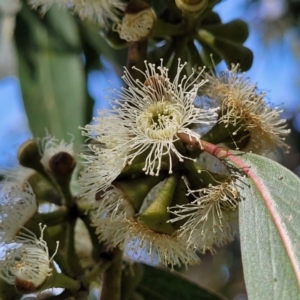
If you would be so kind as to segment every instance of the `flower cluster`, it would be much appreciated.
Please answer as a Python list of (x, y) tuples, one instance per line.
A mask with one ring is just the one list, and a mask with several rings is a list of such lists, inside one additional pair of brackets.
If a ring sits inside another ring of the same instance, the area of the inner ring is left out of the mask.
[[(48, 187), (53, 191), (53, 184), (41, 175), (56, 176), (55, 171), (59, 170), (66, 169), (65, 156), (73, 157), (72, 144), (68, 144), (63, 141), (60, 142), (51, 136), (48, 135), (38, 143), (36, 140), (29, 140), (20, 147), (19, 152), (19, 161), (24, 163), (25, 165), (32, 164), (32, 169), (21, 166), (14, 170), (2, 172), (4, 177), (0, 186), (0, 247), (5, 251), (0, 260), (0, 277), (8, 283), (14, 285), (17, 291), (22, 294), (25, 294), (39, 291), (48, 278), (52, 273), (52, 260), (57, 250), (52, 249), (52, 257), (50, 257), (47, 244), (43, 237), (46, 226), (39, 225), (41, 232), (41, 237), (37, 238), (35, 234), (30, 229), (37, 227), (37, 221), (40, 217), (38, 214), (39, 204), (37, 198), (41, 201), (45, 201), (44, 196), (47, 195)], [(54, 198), (52, 192), (47, 198)]]
[[(113, 90), (111, 101), (112, 109), (100, 112), (94, 123), (83, 128), (83, 134), (91, 139), (88, 152), (83, 155), (85, 167), (81, 174), (80, 183), (83, 197), (91, 203), (92, 224), (95, 228), (100, 241), (105, 242), (108, 247), (119, 247), (132, 257), (140, 258), (146, 255), (165, 265), (186, 265), (198, 262), (197, 252), (214, 251), (214, 247), (232, 241), (237, 232), (238, 212), (240, 197), (236, 186), (237, 174), (232, 174), (224, 166), (218, 169), (213, 161), (201, 154), (201, 139), (215, 141), (232, 138), (235, 145), (234, 135), (247, 140), (244, 150), (259, 152), (285, 146), (283, 140), (287, 133), (285, 121), (279, 118), (280, 111), (268, 107), (264, 100), (264, 94), (257, 93), (255, 85), (251, 84), (244, 76), (237, 74), (237, 67), (225, 72), (219, 77), (202, 71), (198, 73), (193, 72), (189, 77), (185, 75), (185, 64), (178, 63), (176, 74), (173, 79), (161, 60), (161, 65), (157, 66), (145, 62), (145, 71), (138, 70), (144, 77), (144, 81), (132, 77), (129, 70), (125, 69), (123, 79), (126, 85), (122, 90)], [(194, 144), (188, 145), (189, 140), (199, 140), (199, 148), (194, 150)], [(207, 107), (207, 98), (214, 108)]]
[(2, 185), (0, 192), (0, 247), (5, 250), (4, 256), (0, 261), (0, 278), (11, 284), (15, 285), (17, 291), (23, 294), (29, 293), (37, 291), (51, 273), (52, 270), (50, 266), (52, 258), (49, 258), (47, 245), (43, 238), (43, 232), (45, 228), (41, 228), (41, 236), (38, 240), (35, 235), (25, 227), (37, 212), (38, 206), (35, 195), (31, 187), (27, 181), (21, 182), (15, 182), (15, 185), (11, 180)]
[(119, 22), (121, 13), (125, 8), (127, 4), (126, 2), (119, 0), (29, 0), (29, 4), (35, 9), (39, 8), (42, 13), (45, 13), (54, 3), (65, 9), (69, 8), (82, 19), (87, 19), (93, 21), (95, 21), (102, 26), (107, 25), (109, 19), (114, 22)]
[(214, 245), (222, 245), (232, 241), (237, 232), (238, 210), (239, 194), (232, 180), (229, 180), (214, 186), (210, 185), (206, 188), (194, 191), (188, 189), (188, 193), (194, 195), (192, 196), (196, 199), (187, 204), (170, 207), (169, 211), (176, 216), (169, 222), (177, 222), (181, 220), (185, 220), (184, 225), (181, 226), (180, 230), (180, 236), (186, 239), (187, 245), (193, 245), (199, 250), (204, 252), (208, 249), (212, 251)]
[[(184, 133), (192, 137), (201, 138), (198, 133), (190, 129), (190, 126), (196, 124), (206, 125), (214, 122), (217, 115), (215, 110), (207, 110), (195, 107), (194, 103), (199, 88), (206, 82), (200, 79), (201, 73), (193, 79), (194, 73), (190, 77), (180, 76), (185, 65), (179, 62), (176, 76), (172, 82), (168, 75), (168, 69), (162, 66), (162, 62), (160, 66), (145, 63), (146, 70), (143, 74), (146, 81), (134, 80), (127, 69), (125, 69), (124, 81), (128, 87), (120, 91), (115, 91), (118, 97), (112, 100), (112, 111), (99, 111), (99, 116), (94, 119), (96, 123), (85, 127), (83, 133), (89, 137), (97, 139), (98, 145), (93, 144), (89, 147), (93, 154), (82, 155), (88, 162), (88, 166), (85, 170), (80, 181), (85, 193), (89, 189), (92, 195), (101, 190), (105, 190), (120, 173), (125, 166), (142, 159), (144, 174), (158, 175), (164, 162), (168, 164), (169, 173), (172, 173), (172, 169), (175, 159), (182, 161), (186, 157), (175, 143), (179, 140), (177, 133)], [(95, 181), (99, 177), (105, 180)]]
[(247, 152), (251, 151), (258, 154), (262, 154), (273, 150), (278, 146), (286, 150), (289, 147), (284, 143), (285, 137), (291, 132), (287, 127), (286, 120), (280, 118), (281, 111), (277, 107), (273, 108), (268, 106), (265, 100), (265, 93), (257, 91), (257, 87), (243, 74), (238, 73), (239, 65), (231, 67), (233, 69), (222, 72), (220, 76), (208, 73), (205, 73), (204, 77), (209, 82), (201, 88), (201, 93), (208, 97), (222, 108), (221, 115), (218, 121), (219, 124), (224, 124), (226, 128), (232, 127), (230, 134), (233, 136), (238, 136), (242, 140), (247, 141), (241, 150)]

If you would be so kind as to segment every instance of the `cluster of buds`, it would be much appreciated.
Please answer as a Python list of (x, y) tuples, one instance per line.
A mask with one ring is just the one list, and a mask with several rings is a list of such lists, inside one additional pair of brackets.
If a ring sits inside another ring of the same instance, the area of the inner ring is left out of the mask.
[[(194, 72), (188, 77), (184, 74), (185, 64), (178, 63), (177, 72), (173, 80), (169, 77), (169, 71), (162, 63), (158, 66), (145, 63), (145, 72), (140, 71), (144, 77), (144, 82), (134, 80), (126, 68), (123, 78), (127, 87), (115, 92), (112, 102), (112, 109), (100, 112), (93, 125), (86, 125), (82, 133), (94, 139), (89, 152), (82, 155), (86, 165), (79, 180), (83, 196), (91, 205), (92, 221), (101, 242), (105, 242), (108, 247), (120, 247), (129, 255), (135, 257), (145, 257), (146, 252), (153, 260), (166, 265), (186, 265), (198, 262), (197, 252), (214, 251), (214, 247), (233, 240), (237, 232), (238, 218), (238, 207), (241, 200), (236, 185), (240, 183), (238, 173), (232, 174), (224, 166), (221, 172), (214, 172), (201, 147), (201, 139), (236, 150), (251, 151), (261, 154), (275, 150), (277, 146), (285, 148), (284, 138), (290, 132), (286, 128), (285, 120), (281, 120), (277, 108), (268, 107), (261, 92), (242, 75), (237, 74), (238, 66), (224, 72), (221, 76), (212, 75), (204, 71)], [(199, 147), (196, 149), (190, 140), (199, 140)]]
[[(127, 86), (119, 90), (115, 90), (111, 100), (112, 109), (99, 112), (94, 124), (83, 127), (83, 134), (92, 139), (87, 152), (82, 155), (84, 168), (79, 179), (81, 197), (88, 205), (89, 219), (100, 242), (111, 248), (119, 247), (131, 258), (149, 258), (167, 266), (188, 265), (199, 262), (198, 252), (215, 251), (215, 247), (231, 242), (237, 233), (239, 204), (241, 200), (237, 187), (241, 183), (237, 172), (232, 173), (220, 162), (212, 162), (201, 147), (201, 141), (211, 142), (233, 150), (252, 151), (262, 155), (279, 147), (287, 149), (284, 140), (289, 131), (277, 108), (268, 107), (263, 96), (244, 75), (237, 75), (237, 65), (219, 76), (211, 74), (204, 69), (192, 72), (190, 76), (185, 75), (186, 63), (178, 62), (176, 75), (172, 79), (162, 60), (159, 66), (145, 62), (145, 71), (134, 69), (144, 75), (144, 81), (132, 77), (126, 68), (123, 79)], [(52, 259), (57, 250), (52, 244), (50, 251), (43, 239), (44, 226), (40, 240), (31, 231), (40, 221), (38, 210), (41, 200), (65, 207), (69, 214), (79, 209), (70, 191), (70, 182), (76, 164), (72, 145), (48, 136), (39, 142), (33, 139), (20, 146), (18, 157), (21, 167), (14, 173), (7, 172), (1, 188), (0, 225), (0, 241), (6, 250), (1, 263), (2, 269), (1, 278), (14, 285), (21, 294), (44, 289), (48, 278), (53, 275)], [(48, 190), (57, 191), (56, 196), (47, 194)], [(195, 140), (199, 141), (199, 147), (195, 148)]]
[[(195, 0), (186, 0), (162, 1), (151, 5), (149, 1), (139, 0), (34, 0), (28, 0), (29, 5), (43, 14), (54, 4), (58, 4), (61, 8), (69, 10), (82, 19), (87, 20), (99, 26), (101, 37), (113, 48), (118, 49), (126, 47), (133, 48), (145, 45), (151, 40), (148, 50), (154, 53), (153, 46), (162, 41), (167, 45), (161, 47), (159, 56), (153, 55), (159, 57), (172, 61), (175, 67), (177, 58), (188, 59), (192, 66), (202, 66), (206, 65), (211, 66), (212, 61), (210, 55), (213, 54), (215, 63), (219, 63), (223, 59), (229, 65), (239, 63), (242, 70), (248, 70), (251, 66), (253, 58), (252, 51), (243, 45), (249, 33), (247, 24), (239, 19), (223, 25), (220, 18), (212, 9), (219, 1)], [(201, 53), (195, 48), (195, 44), (201, 44), (202, 48)]]
[[(67, 144), (63, 141), (59, 142), (50, 135), (40, 141), (33, 139), (26, 142), (19, 149), (18, 157), (20, 164), (15, 170), (3, 172), (4, 177), (0, 187), (0, 247), (5, 251), (0, 260), (0, 278), (10, 284), (15, 286), (17, 293), (24, 294), (38, 292), (47, 288), (47, 284), (49, 277), (53, 277), (54, 272), (53, 265), (53, 258), (57, 252), (58, 244), (54, 244), (48, 245), (48, 239), (44, 241), (46, 226), (39, 223), (44, 220), (42, 216), (39, 212), (39, 204), (44, 203), (62, 205), (62, 200), (66, 187), (69, 183), (75, 164), (74, 156), (72, 148), (72, 144)], [(41, 234), (39, 239), (36, 234)]]

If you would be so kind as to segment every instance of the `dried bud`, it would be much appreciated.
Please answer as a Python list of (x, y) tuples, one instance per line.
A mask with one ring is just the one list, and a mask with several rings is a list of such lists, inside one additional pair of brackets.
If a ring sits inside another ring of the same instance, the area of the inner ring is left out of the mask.
[(207, 0), (175, 0), (177, 6), (181, 11), (191, 13), (198, 13), (204, 11), (204, 10), (207, 6)]
[(125, 11), (124, 17), (120, 23), (116, 24), (114, 30), (118, 32), (121, 38), (129, 42), (143, 41), (149, 37), (151, 33), (155, 23), (156, 19), (156, 15), (152, 8), (148, 6), (145, 2), (141, 1), (131, 1), (128, 5)]
[(42, 164), (47, 172), (53, 176), (58, 183), (69, 183), (71, 176), (76, 164), (76, 162), (74, 158), (73, 145), (72, 143), (68, 144), (63, 140), (60, 141), (49, 135), (44, 138), (41, 142), (41, 151), (43, 155), (41, 161)]
[(49, 166), (51, 174), (58, 177), (71, 175), (76, 165), (76, 162), (73, 157), (69, 153), (65, 152), (60, 152), (54, 155), (53, 155), (49, 161)]

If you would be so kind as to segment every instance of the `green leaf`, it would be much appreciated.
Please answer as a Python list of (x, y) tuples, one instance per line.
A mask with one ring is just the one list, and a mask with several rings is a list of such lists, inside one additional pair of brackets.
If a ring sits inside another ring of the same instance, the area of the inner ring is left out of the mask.
[(206, 142), (202, 142), (205, 151), (225, 161), (228, 166), (247, 174), (247, 177), (241, 178), (237, 181), (237, 187), (243, 200), (240, 205), (239, 211), (241, 247), (244, 272), (249, 300), (274, 299), (300, 299), (299, 289), (300, 285), (300, 206), (299, 194), (300, 188), (300, 179), (288, 169), (269, 159), (255, 154), (228, 151)]
[(208, 26), (212, 25), (221, 24), (222, 22), (220, 16), (215, 12), (211, 11), (207, 11), (205, 14), (204, 18), (201, 23), (201, 26)]
[(158, 268), (144, 265), (144, 275), (141, 281), (136, 290), (143, 296), (144, 300), (224, 300), (225, 298), (215, 293), (201, 287), (189, 281), (177, 272), (166, 269)]
[(211, 53), (215, 56), (223, 58), (230, 69), (232, 64), (239, 64), (240, 71), (247, 71), (251, 67), (253, 60), (253, 54), (251, 50), (244, 46), (239, 43), (233, 42), (214, 36), (210, 31), (203, 29), (199, 29), (197, 39), (203, 47), (205, 44), (208, 49), (212, 49)]
[(220, 38), (224, 40), (227, 40), (238, 43), (242, 43), (241, 44), (245, 42), (249, 34), (248, 25), (244, 21), (237, 19), (225, 24), (220, 24), (208, 26), (203, 26), (203, 28), (211, 33), (216, 37)]
[(85, 83), (85, 79), (82, 61), (80, 57), (80, 46), (76, 23), (73, 17), (65, 11), (52, 7), (46, 15), (44, 19), (40, 19), (36, 13), (32, 11), (24, 4), (17, 20), (15, 35), (19, 58), (19, 77), (21, 85), (24, 103), (29, 121), (30, 128), (34, 136), (43, 137), (45, 134), (45, 127), (53, 135), (60, 139), (70, 140), (69, 134), (73, 134), (76, 147), (81, 143), (81, 134), (77, 127), (84, 124)]
[[(98, 31), (101, 29), (97, 25), (87, 21), (80, 21), (79, 26), (81, 39), (86, 43), (88, 43), (99, 55), (103, 55), (112, 63), (116, 65), (122, 65), (120, 66), (126, 65), (127, 49), (123, 47), (126, 46), (127, 42), (119, 38), (117, 33), (111, 31), (106, 33), (102, 31)], [(113, 49), (111, 46), (114, 45)], [(119, 48), (118, 50), (115, 48)]]
[(232, 65), (233, 63), (234, 65), (239, 64), (239, 70), (242, 71), (246, 71), (250, 69), (252, 65), (253, 59), (253, 55), (252, 51), (248, 48), (242, 45), (217, 38), (216, 38), (214, 43), (213, 48), (225, 61), (229, 69)]
[(249, 177), (242, 180), (248, 186), (240, 187), (240, 195), (245, 198), (240, 205), (240, 226), (241, 246), (244, 272), (248, 295), (250, 300), (271, 299), (300, 299), (300, 294), (299, 290), (300, 280), (300, 201), (299, 197), (300, 185), (300, 179), (287, 169), (272, 160), (253, 154), (245, 154), (238, 158), (246, 165), (251, 167), (248, 172)]

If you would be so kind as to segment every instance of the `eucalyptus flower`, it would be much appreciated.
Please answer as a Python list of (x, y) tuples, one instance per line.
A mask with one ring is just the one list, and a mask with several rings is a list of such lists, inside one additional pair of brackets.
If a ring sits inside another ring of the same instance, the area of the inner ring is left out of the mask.
[(61, 8), (69, 9), (76, 14), (82, 19), (86, 19), (97, 22), (100, 26), (104, 26), (108, 25), (108, 20), (115, 22), (119, 22), (122, 12), (126, 7), (127, 3), (123, 1), (119, 0), (29, 0), (29, 4), (35, 9), (39, 8), (42, 13), (45, 13), (54, 3), (58, 4)]
[(6, 190), (9, 186), (19, 186), (20, 188), (24, 187), (24, 185), (35, 173), (36, 175), (36, 171), (32, 169), (18, 165), (15, 169), (9, 170), (5, 170), (1, 171), (1, 175), (4, 177), (2, 183), (1, 181), (0, 186), (1, 188), (5, 186)]
[(194, 73), (188, 77), (182, 74), (185, 64), (178, 63), (177, 71), (175, 77), (172, 81), (169, 77), (169, 70), (163, 66), (163, 60), (157, 68), (154, 64), (145, 63), (145, 72), (139, 70), (145, 78), (144, 82), (134, 79), (125, 67), (123, 79), (127, 86), (120, 91), (115, 91), (117, 97), (112, 99), (112, 109), (101, 113), (99, 117), (95, 118), (96, 123), (85, 127), (84, 134), (96, 138), (98, 142), (106, 144), (111, 137), (114, 139), (114, 144), (109, 147), (113, 153), (126, 153), (126, 163), (130, 165), (133, 161), (141, 155), (145, 155), (143, 170), (145, 174), (158, 175), (161, 168), (163, 157), (169, 164), (169, 172), (172, 173), (172, 164), (174, 159), (181, 161), (186, 157), (178, 148), (175, 142), (179, 142), (178, 133), (185, 133), (190, 136), (199, 139), (201, 135), (189, 128), (194, 124), (208, 125), (216, 121), (216, 109), (204, 109), (198, 108), (194, 105), (199, 87), (205, 84), (205, 80), (199, 80), (201, 73), (195, 77)]
[(101, 241), (105, 242), (108, 248), (119, 247), (125, 251), (126, 256), (140, 261), (142, 257), (149, 261), (157, 262), (166, 266), (170, 265), (173, 266), (187, 265), (199, 263), (199, 258), (192, 247), (187, 248), (185, 240), (179, 237), (178, 232), (172, 235), (156, 232), (147, 227), (136, 220), (133, 215), (134, 211), (130, 204), (121, 196), (117, 199), (111, 199), (109, 207), (107, 204), (107, 215), (103, 209), (99, 209), (105, 216), (99, 214), (99, 212), (93, 216), (93, 226), (97, 226), (96, 231)]
[(80, 188), (80, 192), (83, 198), (93, 203), (95, 199), (98, 192), (104, 192), (110, 187), (112, 183), (121, 172), (125, 165), (126, 161), (126, 156), (123, 152), (119, 153), (114, 152), (109, 149), (103, 149), (99, 150), (96, 146), (91, 146), (91, 149), (96, 153), (92, 154), (83, 154), (80, 156), (84, 159), (82, 163), (85, 167), (82, 171), (79, 180)]
[(100, 241), (105, 241), (109, 247), (113, 244), (119, 244), (124, 242), (124, 237), (126, 233), (126, 225), (125, 227), (126, 220), (134, 216), (135, 212), (133, 205), (127, 200), (125, 195), (119, 188), (112, 187), (104, 193), (94, 204), (95, 210), (92, 217), (92, 226), (96, 226), (96, 234), (98, 234)]
[(34, 215), (37, 211), (38, 207), (35, 195), (32, 190), (31, 186), (26, 182), (22, 186), (18, 185), (4, 184), (0, 191), (0, 242), (8, 242), (14, 239), (20, 230)]
[(129, 42), (134, 41), (141, 41), (147, 39), (150, 35), (153, 29), (156, 19), (156, 15), (153, 9), (146, 4), (146, 3), (141, 1), (141, 6), (137, 8), (134, 1), (131, 6), (130, 2), (125, 11), (124, 16), (121, 22), (115, 24), (113, 29), (118, 32), (121, 38)]
[(171, 235), (153, 231), (146, 226), (133, 219), (130, 219), (124, 224), (126, 229), (123, 246), (120, 247), (125, 249), (125, 253), (131, 257), (140, 259), (146, 255), (148, 260), (159, 263), (166, 266), (186, 266), (196, 264), (200, 262), (200, 259), (196, 253), (195, 249), (186, 244), (186, 241), (180, 236), (178, 231), (176, 231)]
[(5, 253), (3, 259), (0, 260), (0, 278), (1, 278), (8, 283), (15, 286), (18, 292), (22, 294), (26, 294), (38, 291), (41, 286), (45, 283), (47, 279), (52, 273), (52, 262), (54, 254), (51, 258), (49, 255), (47, 244), (43, 239), (43, 232), (45, 227), (41, 228), (41, 236), (39, 239), (31, 232), (23, 233), (14, 239), (13, 243), (3, 245)]
[[(149, 176), (144, 180), (151, 180), (154, 186), (146, 196), (143, 196), (149, 191), (140, 193), (139, 187), (135, 182), (132, 186), (136, 185), (136, 193), (131, 193), (127, 185), (116, 183), (120, 188), (112, 187), (101, 197), (96, 202), (94, 206), (96, 210), (93, 215), (92, 220), (92, 225), (96, 227), (96, 231), (100, 241), (105, 242), (108, 248), (118, 247), (124, 249), (124, 253), (129, 257), (138, 260), (144, 259), (148, 261), (157, 262), (166, 266), (176, 266), (194, 264), (198, 263), (199, 259), (193, 247), (187, 247), (185, 239), (180, 237), (180, 232), (175, 230), (172, 226), (161, 220), (160, 218), (168, 215), (166, 206), (157, 197), (166, 182), (162, 182), (156, 185), (154, 181), (157, 177)], [(166, 196), (164, 200), (169, 197), (164, 190), (161, 197)], [(154, 202), (159, 203), (159, 208), (157, 205), (151, 206)], [(148, 211), (154, 215), (149, 217)], [(156, 228), (156, 223), (161, 224)], [(143, 195), (141, 198), (136, 194)], [(141, 216), (146, 215), (146, 219)], [(146, 186), (150, 186), (147, 182)], [(141, 189), (145, 191), (145, 187)]]
[(257, 91), (257, 87), (243, 74), (238, 74), (239, 65), (235, 65), (231, 70), (223, 71), (219, 77), (213, 74), (206, 73), (203, 77), (209, 82), (201, 88), (201, 93), (209, 98), (222, 108), (222, 113), (218, 122), (235, 129), (231, 133), (233, 137), (241, 132), (243, 139), (249, 139), (245, 147), (240, 150), (247, 151), (251, 151), (258, 154), (274, 150), (277, 146), (287, 150), (288, 146), (284, 142), (286, 136), (291, 132), (287, 127), (286, 120), (279, 118), (282, 111), (277, 108), (268, 106), (265, 100), (265, 93)]
[(192, 246), (200, 251), (205, 252), (207, 249), (213, 251), (214, 247), (225, 244), (233, 240), (238, 231), (238, 206), (240, 199), (239, 194), (231, 180), (219, 184), (195, 191), (187, 191), (194, 196), (195, 200), (188, 204), (174, 206), (169, 208), (169, 211), (175, 216), (168, 222), (172, 223), (185, 220), (184, 224), (179, 228), (180, 234), (179, 236), (185, 239), (188, 246)]

